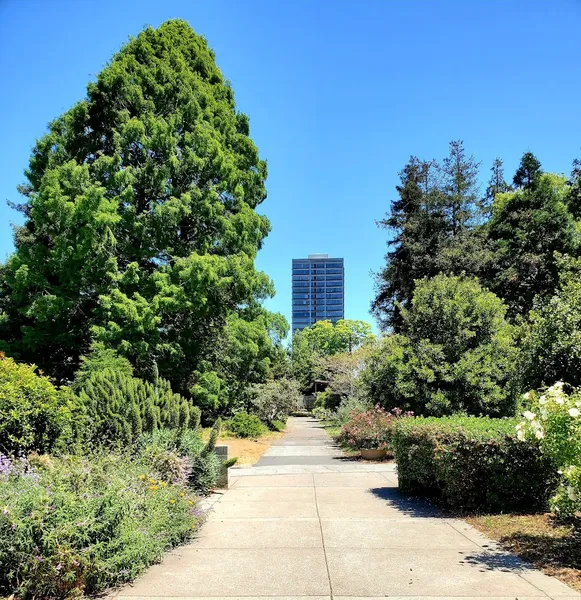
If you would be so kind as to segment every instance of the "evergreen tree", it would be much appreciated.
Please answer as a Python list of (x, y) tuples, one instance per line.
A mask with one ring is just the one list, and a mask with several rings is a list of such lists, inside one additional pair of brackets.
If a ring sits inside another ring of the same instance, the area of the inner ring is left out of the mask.
[(479, 215), (480, 202), (478, 196), (478, 176), (479, 164), (475, 160), (473, 156), (467, 157), (462, 141), (451, 141), (449, 147), (449, 156), (444, 159), (441, 169), (443, 177), (442, 186), (442, 199), (445, 212), (450, 228), (450, 238), (459, 235), (474, 225)]
[(509, 192), (511, 188), (505, 180), (503, 162), (498, 156), (493, 162), (493, 164), (490, 170), (492, 174), (486, 189), (485, 199), (483, 203), (487, 214), (488, 214), (494, 201), (495, 196), (500, 193)]
[(386, 254), (386, 265), (376, 276), (376, 296), (372, 304), (372, 311), (383, 327), (392, 327), (396, 330), (401, 322), (400, 307), (408, 304), (413, 294), (414, 280), (435, 274), (437, 270), (437, 253), (445, 233), (445, 218), (438, 201), (437, 170), (435, 162), (422, 161), (412, 156), (400, 174), (400, 184), (396, 188), (399, 198), (392, 202), (391, 209), (386, 218), (377, 224), (395, 235), (388, 243), (388, 247), (394, 248)]
[(417, 279), (433, 277), (439, 273), (452, 274), (465, 273), (479, 275), (487, 262), (490, 250), (484, 232), (479, 226), (484, 217), (485, 207), (479, 196), (478, 179), (478, 164), (472, 156), (467, 156), (462, 141), (451, 141), (449, 155), (440, 166), (436, 161), (424, 162), (413, 156), (400, 174), (401, 185), (397, 187), (399, 198), (393, 202), (388, 217), (378, 224), (382, 227), (396, 233), (387, 244), (394, 249), (386, 254), (386, 267), (376, 275), (376, 297), (372, 305), (373, 312), (383, 327), (398, 331), (401, 324), (401, 309), (409, 306)]
[(489, 288), (505, 300), (509, 308), (509, 316), (514, 319), (519, 315), (527, 315), (536, 296), (545, 297), (554, 294), (558, 281), (558, 268), (556, 253), (579, 255), (580, 239), (575, 220), (567, 205), (571, 187), (564, 176), (550, 174), (542, 174), (540, 164), (532, 154), (526, 152), (515, 177), (516, 190), (496, 196), (492, 209), (492, 216), (487, 228), (489, 237), (495, 248), (493, 260), (488, 268), (484, 278)]
[(514, 186), (518, 189), (529, 188), (534, 187), (539, 178), (542, 173), (541, 162), (530, 152), (525, 152), (522, 157), (518, 168), (514, 176), (513, 181)]
[(254, 258), (270, 228), (269, 221), (254, 210), (265, 198), (266, 165), (249, 136), (248, 118), (236, 110), (233, 91), (216, 65), (211, 48), (182, 20), (164, 22), (158, 29), (147, 28), (121, 49), (87, 89), (87, 97), (50, 124), (49, 132), (36, 143), (26, 175), (24, 214), (27, 222), (15, 232), (16, 251), (0, 269), (0, 345), (7, 353), (35, 363), (60, 379), (70, 379), (79, 366), (79, 357), (89, 352), (92, 342), (99, 342), (131, 360), (137, 375), (151, 377), (153, 363), (181, 391), (187, 390), (202, 364), (215, 368), (224, 327), (231, 314), (274, 293), (269, 278), (255, 269)]

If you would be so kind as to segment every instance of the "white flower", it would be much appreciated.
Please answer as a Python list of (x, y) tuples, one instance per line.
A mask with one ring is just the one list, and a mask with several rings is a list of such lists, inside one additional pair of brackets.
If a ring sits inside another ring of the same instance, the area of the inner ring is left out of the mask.
[(520, 441), (524, 441), (525, 439), (525, 434), (522, 430), (518, 430), (517, 433), (517, 437)]
[(520, 431), (522, 429), (523, 425), (523, 423), (518, 423), (520, 424), (517, 424), (515, 428), (517, 430), (515, 431)]
[(546, 404), (547, 400), (545, 395), (541, 395), (539, 399), (539, 404), (543, 405)]
[(535, 433), (535, 435), (537, 439), (541, 439), (544, 438), (544, 432), (541, 430), (543, 429), (538, 429)]
[(523, 414), (524, 417), (528, 420), (532, 421), (535, 417), (536, 415), (530, 411), (525, 411)]
[(568, 412), (571, 417), (579, 417), (580, 413), (579, 409), (577, 408), (570, 408)]
[(555, 383), (553, 387), (560, 389), (562, 389), (564, 385), (565, 384), (561, 381), (559, 381)]
[(540, 421), (534, 420), (532, 421), (531, 422), (531, 426), (535, 429), (540, 429), (541, 427)]
[(557, 397), (555, 400), (559, 405), (563, 405), (564, 403), (564, 399), (561, 397)]
[(530, 391), (525, 393), (524, 392), (523, 397), (524, 399), (529, 400), (531, 397), (531, 393)]
[(574, 502), (575, 501), (577, 500), (578, 496), (576, 491), (572, 486), (568, 486), (567, 489), (567, 494), (570, 500)]

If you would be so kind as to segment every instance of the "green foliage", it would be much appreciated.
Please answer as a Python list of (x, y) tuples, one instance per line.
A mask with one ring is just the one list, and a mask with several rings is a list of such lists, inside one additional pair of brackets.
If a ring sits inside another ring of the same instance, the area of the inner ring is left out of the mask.
[(538, 443), (544, 455), (557, 465), (561, 478), (560, 485), (551, 501), (551, 509), (561, 516), (573, 517), (581, 511), (581, 391), (575, 389), (571, 395), (565, 394), (563, 382), (557, 382), (540, 394), (529, 392), (525, 394), (525, 399), (531, 408), (523, 413), (525, 420), (516, 426), (517, 437)]
[(512, 327), (504, 320), (505, 308), (501, 300), (492, 293), (482, 288), (474, 278), (439, 275), (431, 279), (417, 282), (411, 307), (402, 311), (402, 334), (388, 335), (370, 353), (361, 377), (362, 390), (371, 401), (389, 409), (396, 406), (419, 414), (439, 416), (459, 412), (475, 415), (501, 416), (514, 414), (516, 395), (510, 384), (517, 352), (514, 344)]
[(114, 455), (85, 458), (70, 457), (50, 460), (45, 467), (24, 475), (0, 476), (0, 534), (0, 594), (22, 598), (74, 598), (99, 592), (106, 588), (132, 580), (148, 566), (160, 560), (166, 550), (187, 540), (200, 522), (199, 512), (195, 510), (196, 499), (184, 487), (159, 481), (145, 460)]
[(277, 420), (273, 420), (269, 425), (270, 429), (274, 431), (280, 432), (284, 431), (286, 427), (286, 423), (285, 421)]
[(579, 251), (580, 239), (574, 218), (570, 211), (567, 203), (571, 187), (564, 176), (559, 175), (534, 173), (527, 167), (519, 178), (524, 183), (518, 189), (497, 195), (492, 206), (492, 217), (487, 226), (488, 235), (495, 248), (494, 257), (484, 278), (489, 288), (505, 300), (511, 316), (526, 315), (532, 307), (536, 296), (547, 297), (553, 294), (558, 284), (558, 253), (577, 255)]
[(80, 405), (85, 413), (84, 436), (86, 440), (94, 444), (128, 445), (134, 443), (142, 433), (149, 432), (159, 428), (166, 428), (184, 431), (199, 422), (199, 409), (192, 406), (188, 400), (172, 392), (169, 382), (159, 378), (152, 384), (118, 371), (106, 370), (92, 374), (78, 394)]
[(349, 320), (339, 320), (335, 325), (330, 321), (319, 321), (301, 331), (296, 331), (293, 336), (290, 354), (290, 363), (289, 370), (291, 377), (299, 381), (302, 389), (308, 389), (317, 377), (323, 376), (322, 369), (324, 370), (326, 358), (337, 357), (363, 350), (374, 342), (375, 338), (372, 332), (370, 324), (363, 321)]
[(255, 385), (252, 389), (253, 398), (252, 401), (252, 409), (263, 422), (270, 424), (274, 421), (286, 421), (287, 417), (299, 408), (302, 398), (298, 382), (292, 379), (283, 378), (276, 380), (271, 380), (263, 384)]
[(399, 486), (403, 491), (434, 497), (447, 507), (468, 511), (476, 510), (499, 511), (543, 509), (556, 482), (556, 468), (554, 463), (542, 454), (537, 444), (519, 440), (515, 433), (516, 420), (456, 416), (444, 418), (413, 418), (398, 421), (394, 437), (395, 455), (398, 466)]
[(243, 438), (256, 438), (265, 432), (265, 428), (262, 422), (258, 416), (249, 414), (245, 412), (240, 412), (233, 416), (228, 422), (228, 430), (238, 437)]
[(401, 324), (401, 308), (410, 306), (417, 280), (432, 277), (441, 272), (448, 274), (480, 274), (487, 261), (488, 246), (478, 227), (486, 209), (485, 203), (478, 197), (478, 164), (472, 156), (467, 156), (462, 141), (452, 141), (449, 147), (449, 155), (441, 164), (412, 157), (400, 173), (400, 185), (396, 187), (399, 198), (393, 201), (385, 219), (379, 222), (379, 226), (390, 231), (389, 250), (385, 257), (386, 265), (376, 276), (376, 296), (372, 304), (373, 312), (384, 328), (398, 332)]
[(308, 345), (312, 352), (322, 356), (334, 355), (339, 353), (350, 352), (361, 346), (371, 343), (376, 338), (372, 333), (370, 324), (363, 321), (351, 320), (343, 319), (334, 324), (330, 321), (326, 320), (318, 321), (309, 327), (302, 330), (302, 334), (306, 339)]
[[(33, 150), (24, 187), (26, 224), (15, 232), (16, 251), (0, 269), (0, 336), (4, 350), (22, 360), (30, 361), (62, 380), (70, 380), (94, 341), (130, 360), (137, 376), (149, 378), (156, 363), (162, 376), (182, 393), (191, 387), (194, 373), (215, 372), (224, 381), (218, 353), (223, 340), (232, 336), (223, 330), (233, 314), (245, 320), (245, 311), (273, 293), (272, 281), (255, 269), (254, 258), (271, 226), (255, 209), (265, 198), (267, 169), (249, 135), (249, 118), (236, 110), (233, 90), (215, 63), (214, 53), (184, 20), (170, 20), (156, 29), (148, 27), (124, 46), (87, 87), (87, 96), (53, 122)], [(259, 362), (267, 350), (261, 349), (252, 359)], [(246, 381), (242, 364), (237, 375)]]
[(13, 359), (4, 357), (0, 352), (0, 450), (13, 455), (32, 451), (45, 452), (64, 449), (71, 441), (73, 436), (74, 396), (65, 388), (58, 390), (48, 378), (37, 373), (34, 365), (17, 364)]
[(293, 334), (289, 360), (289, 370), (290, 376), (299, 382), (301, 389), (305, 390), (310, 387), (317, 374), (317, 356), (309, 344), (307, 334), (302, 331), (296, 331)]
[(560, 270), (560, 288), (554, 296), (531, 311), (519, 363), (519, 376), (522, 389), (537, 389), (557, 381), (562, 381), (576, 387), (581, 387), (581, 259), (574, 260), (564, 257), (558, 257), (557, 263)]
[(133, 368), (130, 362), (125, 358), (121, 356), (114, 350), (106, 347), (103, 344), (99, 343), (93, 346), (89, 354), (80, 358), (80, 368), (75, 374), (74, 382), (72, 387), (76, 390), (82, 389), (93, 374), (105, 371), (114, 371), (124, 375), (133, 376)]

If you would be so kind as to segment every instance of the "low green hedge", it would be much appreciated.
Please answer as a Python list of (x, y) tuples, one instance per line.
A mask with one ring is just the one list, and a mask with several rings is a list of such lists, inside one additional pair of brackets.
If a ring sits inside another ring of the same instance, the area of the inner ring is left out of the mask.
[(226, 424), (229, 431), (240, 438), (256, 438), (263, 434), (266, 430), (266, 428), (260, 419), (256, 415), (252, 415), (245, 412), (240, 412), (233, 416)]
[(395, 456), (397, 462), (400, 488), (406, 492), (437, 498), (444, 505), (455, 510), (470, 511), (476, 510), (497, 511), (539, 509), (544, 508), (556, 484), (556, 468), (540, 451), (535, 444), (517, 440), (515, 433), (516, 420), (473, 417), (446, 417), (442, 418), (412, 418), (400, 420), (397, 424), (394, 439)]

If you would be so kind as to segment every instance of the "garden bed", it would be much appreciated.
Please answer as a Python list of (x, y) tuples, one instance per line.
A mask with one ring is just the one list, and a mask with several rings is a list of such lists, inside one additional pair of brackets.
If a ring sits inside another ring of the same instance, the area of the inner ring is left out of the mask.
[(551, 514), (501, 514), (469, 517), (464, 520), (491, 538), (496, 540), (506, 549), (551, 575), (556, 577), (571, 587), (581, 592), (581, 520), (574, 520), (564, 523), (556, 521)]

